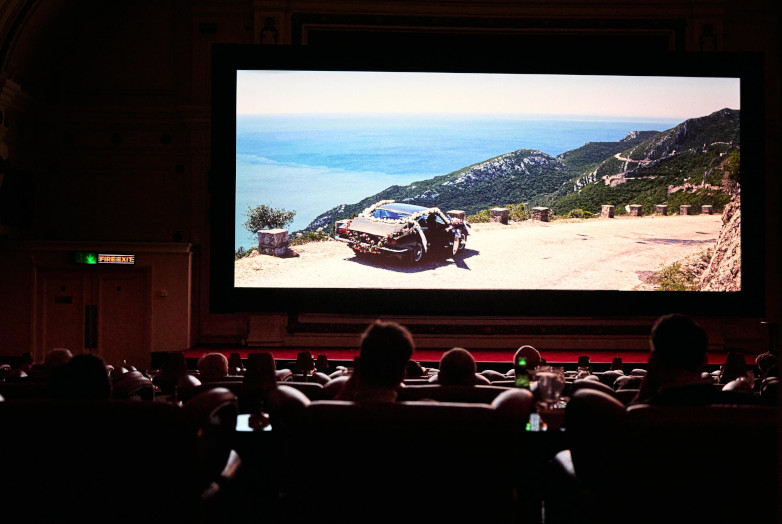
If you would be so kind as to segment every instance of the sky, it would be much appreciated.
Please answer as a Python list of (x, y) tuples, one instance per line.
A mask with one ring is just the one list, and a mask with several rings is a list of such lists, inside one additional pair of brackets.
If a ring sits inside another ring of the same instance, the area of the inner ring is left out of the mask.
[(605, 116), (620, 118), (683, 119), (704, 116), (723, 108), (740, 109), (739, 78), (590, 76), (584, 75), (535, 75), (420, 73), (285, 71), (240, 71), (237, 77), (237, 114), (399, 113), (506, 114), (520, 115)]

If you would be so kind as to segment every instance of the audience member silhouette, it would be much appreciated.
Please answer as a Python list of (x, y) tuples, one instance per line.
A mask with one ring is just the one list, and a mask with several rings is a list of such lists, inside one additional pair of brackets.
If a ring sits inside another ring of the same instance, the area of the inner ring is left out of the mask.
[[(439, 384), (446, 386), (452, 385), (461, 386), (471, 386), (476, 384), (479, 380), (476, 375), (477, 367), (474, 358), (470, 352), (462, 348), (457, 347), (446, 351), (442, 356), (439, 363), (439, 372), (436, 377)], [(489, 380), (481, 376), (481, 383), (490, 384)]]
[(427, 373), (423, 367), (420, 362), (412, 359), (408, 361), (406, 368), (405, 378), (415, 379), (416, 378), (425, 378)]
[(515, 377), (517, 370), (521, 367), (520, 362), (523, 356), (525, 360), (526, 369), (531, 372), (538, 366), (545, 362), (539, 351), (531, 345), (522, 345), (515, 353), (513, 359), (513, 369), (507, 374), (510, 376)]
[(48, 381), (52, 378), (56, 370), (70, 361), (73, 356), (72, 352), (66, 348), (54, 348), (47, 352), (45, 356), (42, 364), (35, 364), (30, 367), (27, 373), (31, 380)]
[(707, 405), (719, 401), (711, 381), (703, 380), (701, 375), (705, 368), (708, 339), (706, 332), (690, 317), (680, 314), (668, 314), (657, 319), (650, 333), (651, 352), (648, 361), (648, 372), (642, 384), (637, 400), (643, 402), (665, 405)]
[(734, 380), (743, 378), (747, 376), (747, 368), (744, 354), (737, 350), (733, 349), (728, 351), (726, 358), (718, 377), (718, 383), (724, 385)]
[(239, 407), (242, 412), (257, 414), (263, 411), (270, 391), (274, 390), (277, 386), (276, 363), (272, 354), (268, 353), (253, 353), (248, 356), (246, 370), (239, 396)]
[(75, 355), (65, 364), (57, 368), (52, 377), (51, 383), (53, 396), (57, 398), (72, 400), (109, 400), (112, 395), (112, 386), (105, 363), (101, 357), (91, 354)]
[(777, 357), (768, 351), (757, 356), (755, 361), (759, 372), (759, 378), (763, 379), (769, 376), (778, 376)]
[(242, 359), (239, 352), (231, 352), (228, 358), (229, 374), (234, 375), (240, 375), (244, 374), (245, 370)]
[(412, 335), (404, 326), (394, 322), (374, 321), (363, 333), (360, 340), (359, 356), (356, 361), (354, 373), (347, 382), (337, 398), (362, 402), (395, 402), (397, 395), (397, 389), (403, 381), (407, 364), (413, 354), (415, 346)]
[(160, 372), (154, 379), (154, 383), (159, 386), (163, 394), (171, 394), (174, 392), (178, 382), (182, 376), (188, 374), (187, 362), (183, 352), (177, 351), (168, 353), (168, 357), (163, 364)]
[(225, 379), (229, 373), (229, 363), (227, 357), (221, 353), (217, 352), (213, 352), (202, 356), (197, 363), (197, 368), (199, 372), (199, 378), (203, 383), (217, 381)]
[(297, 354), (297, 359), (295, 365), (294, 372), (283, 380), (301, 382), (315, 382), (324, 385), (329, 382), (332, 378), (323, 372), (318, 370), (316, 361), (310, 351), (302, 351)]
[(30, 370), (34, 363), (32, 355), (30, 352), (23, 352), (20, 358), (20, 362), (18, 368), (26, 373)]

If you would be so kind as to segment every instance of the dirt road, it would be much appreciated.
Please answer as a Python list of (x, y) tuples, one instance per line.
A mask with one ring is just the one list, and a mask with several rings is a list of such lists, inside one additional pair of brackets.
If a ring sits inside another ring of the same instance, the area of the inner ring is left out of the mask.
[(313, 243), (294, 247), (301, 257), (282, 259), (261, 255), (236, 261), (235, 282), (238, 287), (311, 287), (334, 288), (357, 287), (378, 288), (519, 289), (552, 289), (629, 290), (646, 288), (644, 279), (662, 267), (714, 246), (722, 225), (720, 215), (683, 216), (618, 217), (613, 219), (559, 220), (548, 223), (529, 221), (504, 225), (493, 223), (475, 224), (464, 251), (454, 259), (440, 260), (425, 259), (421, 265), (415, 266), (377, 256), (356, 257), (346, 244), (335, 241)]

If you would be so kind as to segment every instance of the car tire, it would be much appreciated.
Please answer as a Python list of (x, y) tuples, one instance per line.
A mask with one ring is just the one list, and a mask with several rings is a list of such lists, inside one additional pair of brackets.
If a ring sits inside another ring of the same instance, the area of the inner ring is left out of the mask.
[(424, 253), (423, 246), (420, 242), (415, 242), (411, 250), (409, 255), (409, 259), (410, 263), (415, 264), (419, 263), (423, 258)]
[(451, 247), (451, 254), (452, 256), (456, 256), (461, 249), (462, 240), (460, 236), (456, 235), (455, 237), (454, 235), (453, 243)]

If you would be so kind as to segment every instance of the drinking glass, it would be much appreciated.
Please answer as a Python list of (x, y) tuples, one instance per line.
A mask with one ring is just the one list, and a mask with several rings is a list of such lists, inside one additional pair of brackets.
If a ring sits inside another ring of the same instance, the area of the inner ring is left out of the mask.
[(565, 385), (564, 368), (558, 367), (550, 370), (542, 371), (537, 373), (538, 386), (537, 386), (541, 401), (544, 405), (546, 409), (553, 409), (558, 402)]

